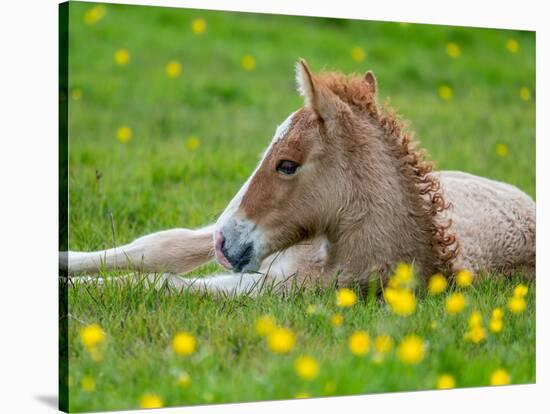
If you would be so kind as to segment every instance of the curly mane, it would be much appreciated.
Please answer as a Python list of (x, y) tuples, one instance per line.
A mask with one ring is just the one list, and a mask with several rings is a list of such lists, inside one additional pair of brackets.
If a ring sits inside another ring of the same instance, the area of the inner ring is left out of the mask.
[(450, 234), (449, 229), (452, 223), (450, 219), (445, 223), (441, 222), (440, 213), (449, 208), (450, 204), (445, 201), (438, 178), (433, 173), (433, 163), (426, 159), (426, 152), (407, 130), (407, 123), (401, 120), (394, 110), (386, 103), (381, 106), (377, 103), (374, 76), (371, 83), (367, 82), (365, 76), (357, 75), (345, 75), (340, 73), (326, 72), (315, 76), (316, 80), (323, 85), (358, 112), (366, 114), (372, 122), (380, 127), (386, 141), (394, 151), (403, 168), (401, 170), (405, 177), (412, 183), (411, 188), (417, 191), (418, 204), (425, 215), (431, 218), (430, 227), (432, 237), (431, 242), (432, 248), (438, 260), (437, 268), (450, 269), (450, 263), (458, 254), (459, 244), (454, 234)]

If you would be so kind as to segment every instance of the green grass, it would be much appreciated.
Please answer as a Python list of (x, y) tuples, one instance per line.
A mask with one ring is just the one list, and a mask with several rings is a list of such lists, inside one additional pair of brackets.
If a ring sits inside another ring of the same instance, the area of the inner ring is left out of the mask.
[[(116, 243), (124, 243), (146, 233), (172, 227), (196, 227), (213, 222), (255, 166), (277, 125), (302, 103), (294, 89), (293, 66), (299, 56), (307, 59), (311, 67), (361, 73), (371, 68), (377, 76), (381, 99), (391, 99), (391, 104), (412, 123), (412, 127), (440, 169), (458, 169), (511, 183), (535, 197), (535, 40), (534, 33), (484, 29), (200, 11), (163, 8), (106, 5), (106, 16), (93, 26), (82, 21), (91, 4), (73, 3), (70, 7), (70, 94), (81, 91), (80, 99), (70, 98), (70, 249), (89, 251), (113, 246), (110, 212), (114, 221)], [(535, 286), (530, 284), (527, 312), (517, 315), (505, 314), (505, 331), (476, 346), (462, 339), (470, 310), (480, 309), (487, 320), (492, 308), (504, 305), (521, 277), (510, 281), (493, 275), (468, 290), (469, 306), (464, 314), (451, 318), (443, 313), (443, 298), (420, 297), (416, 313), (410, 319), (393, 316), (378, 297), (362, 298), (356, 306), (344, 312), (344, 327), (334, 330), (327, 320), (335, 310), (333, 291), (298, 292), (283, 298), (268, 294), (260, 297), (223, 300), (184, 293), (156, 291), (145, 286), (70, 287), (69, 295), (70, 410), (74, 411), (133, 408), (145, 391), (160, 395), (166, 405), (290, 398), (300, 391), (322, 397), (326, 382), (335, 382), (334, 395), (434, 388), (437, 375), (447, 371), (455, 376), (458, 386), (485, 386), (493, 369), (504, 366), (517, 384), (535, 381)], [(392, 352), (382, 364), (352, 356), (347, 349), (347, 336), (358, 328), (371, 334), (388, 333), (397, 341), (409, 332), (423, 336), (428, 345), (425, 361), (414, 367), (404, 366)], [(253, 321), (260, 314), (270, 314), (297, 333), (297, 348), (288, 356), (272, 355), (253, 329)], [(83, 323), (99, 323), (107, 333), (103, 362), (93, 362), (80, 344), (77, 334)], [(304, 383), (293, 373), (292, 362), (301, 352), (315, 356), (322, 366), (319, 378)], [(198, 352), (190, 358), (176, 357), (170, 349), (171, 338), (179, 329), (191, 332), (198, 338)], [(171, 59), (182, 62), (182, 76), (169, 80), (164, 68)], [(112, 57), (118, 48), (127, 48), (132, 56), (128, 66), (117, 66)], [(191, 375), (192, 385), (183, 391), (175, 385), (175, 376), (182, 369)], [(192, 19), (202, 16), (209, 26), (201, 37), (189, 30)], [(125, 124), (133, 130), (132, 139), (124, 145), (116, 140), (116, 129)], [(257, 65), (254, 71), (244, 71), (238, 63), (244, 54), (254, 55)], [(440, 100), (436, 89), (445, 83), (454, 90), (451, 101)], [(85, 375), (96, 379), (96, 391), (86, 393), (79, 385)], [(458, 43), (462, 55), (452, 60), (444, 51), (448, 42)], [(350, 50), (357, 45), (368, 53), (365, 62), (352, 61)], [(519, 41), (520, 51), (510, 54), (504, 45), (510, 37)], [(198, 136), (201, 146), (193, 151), (185, 145), (187, 136)], [(495, 149), (497, 144), (507, 144), (509, 155), (500, 158)], [(518, 91), (525, 86), (532, 92), (529, 101), (520, 100)], [(213, 263), (193, 273), (203, 275), (219, 270)], [(321, 313), (309, 315), (305, 311), (308, 304), (316, 304)], [(438, 329), (430, 329), (432, 320), (438, 321)]]

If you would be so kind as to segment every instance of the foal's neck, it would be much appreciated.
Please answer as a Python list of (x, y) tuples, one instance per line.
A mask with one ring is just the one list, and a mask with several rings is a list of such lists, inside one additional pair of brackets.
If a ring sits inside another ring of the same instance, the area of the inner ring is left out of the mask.
[(432, 274), (435, 270), (437, 258), (432, 246), (433, 217), (426, 213), (423, 197), (413, 178), (414, 171), (402, 156), (398, 138), (386, 135), (383, 131), (379, 131), (380, 135), (355, 159), (350, 159), (354, 173), (352, 188), (348, 189), (352, 195), (346, 209), (338, 219), (338, 226), (331, 238), (332, 242), (331, 261), (350, 277), (364, 278), (373, 272), (387, 274), (399, 262), (415, 263), (423, 275)]

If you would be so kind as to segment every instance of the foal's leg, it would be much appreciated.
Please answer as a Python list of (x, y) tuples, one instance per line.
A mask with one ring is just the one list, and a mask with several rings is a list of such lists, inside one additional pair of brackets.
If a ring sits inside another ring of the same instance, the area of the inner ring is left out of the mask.
[(215, 227), (212, 225), (204, 228), (195, 230), (183, 229), (175, 229), (163, 231), (144, 236), (126, 245), (106, 250), (93, 252), (61, 252), (59, 258), (60, 270), (66, 270), (69, 274), (86, 273), (97, 273), (102, 270), (116, 270), (135, 269), (148, 273), (160, 272), (179, 273), (185, 273), (200, 265), (210, 261), (214, 255), (213, 232)]

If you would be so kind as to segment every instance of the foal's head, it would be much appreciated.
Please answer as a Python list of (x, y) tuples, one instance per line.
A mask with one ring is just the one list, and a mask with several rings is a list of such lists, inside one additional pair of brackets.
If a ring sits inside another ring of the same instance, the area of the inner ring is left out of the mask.
[(364, 146), (364, 137), (376, 133), (363, 111), (366, 99), (374, 102), (376, 83), (371, 71), (347, 85), (355, 89), (356, 97), (349, 91), (342, 92), (352, 97), (347, 103), (334, 88), (337, 76), (331, 79), (329, 74), (322, 78), (312, 75), (305, 61), (301, 60), (297, 65), (297, 84), (305, 102), (304, 107), (293, 113), (278, 127), (271, 143), (255, 171), (240, 190), (217, 221), (215, 236), (216, 256), (221, 264), (236, 271), (254, 272), (258, 270), (262, 260), (271, 254), (314, 236), (326, 233), (334, 226), (349, 200), (357, 174), (353, 169), (353, 161)]

